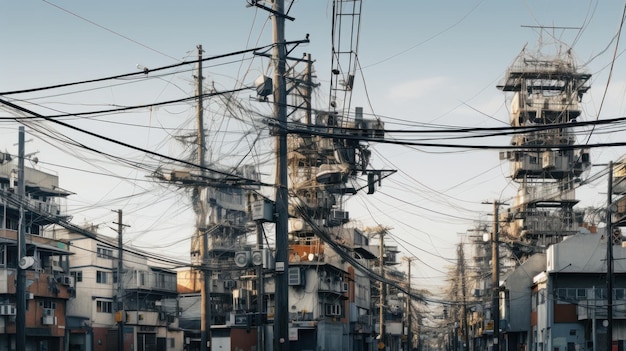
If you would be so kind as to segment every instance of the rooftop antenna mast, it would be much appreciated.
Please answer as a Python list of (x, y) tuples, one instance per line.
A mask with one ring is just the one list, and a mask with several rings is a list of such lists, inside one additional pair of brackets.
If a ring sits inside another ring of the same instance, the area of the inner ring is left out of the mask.
[(357, 64), (357, 54), (358, 50), (362, 4), (362, 0), (333, 0), (333, 7), (332, 49), (331, 68), (330, 105), (330, 111), (338, 111), (340, 115), (349, 114), (351, 103), (351, 95), (353, 87)]

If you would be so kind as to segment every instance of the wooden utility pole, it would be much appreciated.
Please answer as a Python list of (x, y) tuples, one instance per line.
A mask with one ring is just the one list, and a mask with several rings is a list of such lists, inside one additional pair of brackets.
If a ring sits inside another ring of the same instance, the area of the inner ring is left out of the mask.
[(273, 45), (272, 58), (274, 66), (274, 87), (273, 98), (274, 114), (278, 127), (276, 133), (277, 162), (276, 167), (277, 184), (275, 198), (277, 216), (276, 223), (276, 242), (275, 287), (274, 342), (274, 351), (287, 351), (289, 347), (288, 326), (288, 313), (289, 309), (288, 292), (288, 195), (287, 139), (286, 123), (287, 119), (287, 107), (285, 74), (286, 70), (286, 50), (285, 35), (284, 0), (274, 0), (273, 5)]

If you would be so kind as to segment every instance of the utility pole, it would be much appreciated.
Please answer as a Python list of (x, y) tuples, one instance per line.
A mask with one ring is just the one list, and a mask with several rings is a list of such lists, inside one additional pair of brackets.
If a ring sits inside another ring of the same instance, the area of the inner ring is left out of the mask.
[[(18, 145), (18, 198), (20, 203), (19, 210), (18, 241), (18, 260), (21, 261), (26, 255), (24, 208), (25, 196), (24, 161), (25, 153), (25, 132), (23, 126), (19, 126)], [(29, 267), (25, 267), (20, 263), (17, 270), (16, 295), (16, 350), (26, 350), (26, 345), (25, 327), (26, 319), (26, 274), (25, 270)]]
[[(500, 335), (499, 331), (500, 323), (499, 294), (499, 217), (499, 206), (506, 204), (495, 200), (493, 202), (493, 219), (491, 240), (492, 248), (492, 297), (493, 331), (493, 347), (492, 351), (499, 351), (499, 347)], [(483, 204), (489, 204), (489, 202), (483, 202)]]
[(464, 251), (463, 244), (460, 242), (458, 250), (458, 267), (460, 267), (461, 279), (461, 289), (463, 302), (461, 315), (463, 319), (462, 320), (462, 327), (464, 339), (464, 343), (462, 351), (466, 351), (466, 349), (469, 349), (469, 336), (468, 329), (467, 306), (467, 291), (466, 281)]
[(611, 160), (609, 163), (608, 182), (607, 208), (606, 215), (606, 226), (607, 248), (607, 275), (606, 279), (607, 283), (607, 319), (608, 323), (607, 328), (607, 350), (612, 351), (613, 327), (613, 232), (612, 219), (613, 211), (612, 209), (613, 205), (612, 201), (613, 183), (613, 164)]
[(277, 162), (276, 167), (277, 184), (275, 197), (276, 211), (276, 242), (275, 287), (274, 342), (273, 351), (289, 351), (288, 324), (289, 299), (288, 292), (288, 279), (287, 275), (288, 267), (288, 196), (287, 133), (286, 129), (287, 115), (287, 107), (285, 75), (286, 67), (286, 45), (284, 35), (285, 30), (284, 5), (284, 0), (274, 0), (273, 5), (273, 45), (272, 58), (274, 66), (274, 89), (273, 96), (274, 116), (278, 126), (277, 130), (276, 143)]
[(306, 82), (305, 91), (305, 97), (306, 95), (305, 102), (306, 102), (305, 106), (305, 119), (307, 127), (310, 127), (312, 124), (312, 111), (311, 100), (313, 81), (312, 82), (313, 75), (311, 55), (310, 53), (305, 54), (306, 65), (306, 69), (304, 74)]
[(379, 247), (379, 263), (381, 280), (380, 283), (379, 306), (379, 320), (380, 330), (378, 348), (380, 351), (386, 347), (385, 338), (384, 313), (384, 307), (386, 296), (386, 286), (384, 282), (385, 275), (384, 268), (384, 236), (385, 230), (381, 228), (379, 235), (380, 242)]
[(493, 207), (493, 217), (492, 250), (492, 278), (493, 300), (492, 304), (494, 329), (493, 334), (493, 351), (499, 351), (499, 326), (500, 322), (499, 299), (499, 218), (498, 220), (499, 212), (499, 202), (494, 200)]
[(120, 314), (118, 325), (117, 350), (124, 351), (124, 334), (125, 314), (123, 302), (124, 289), (123, 286), (123, 232), (122, 209), (117, 210), (118, 216), (118, 222), (116, 223), (118, 226), (118, 251), (117, 274), (117, 310)]
[(412, 292), (411, 285), (411, 265), (414, 258), (405, 258), (408, 262), (408, 272), (407, 270), (408, 277), (408, 281), (407, 292), (408, 290), (407, 299), (407, 351), (412, 351), (412, 317), (411, 313), (412, 305), (412, 300), (411, 296)]
[[(208, 231), (206, 227), (206, 218), (207, 214), (206, 207), (207, 203), (199, 203), (200, 213), (197, 220), (197, 234), (198, 238), (202, 235), (201, 258), (201, 267), (203, 283), (201, 289), (201, 351), (208, 351), (211, 347), (211, 285), (212, 273), (208, 267), (210, 263), (208, 240)], [(196, 80), (197, 84), (196, 88), (197, 102), (197, 155), (201, 173), (203, 180), (205, 175), (205, 144), (203, 114), (203, 98), (202, 45), (197, 45), (198, 52), (197, 75)], [(201, 194), (207, 189), (199, 185), (197, 189), (199, 202), (206, 201)]]
[[(256, 270), (257, 278), (257, 319), (256, 317), (257, 325), (257, 351), (265, 351), (264, 328), (263, 318), (264, 310), (264, 275), (264, 264), (262, 264), (257, 266)], [(256, 223), (257, 244), (256, 245), (257, 249), (262, 250), (263, 248), (263, 224), (259, 219)]]

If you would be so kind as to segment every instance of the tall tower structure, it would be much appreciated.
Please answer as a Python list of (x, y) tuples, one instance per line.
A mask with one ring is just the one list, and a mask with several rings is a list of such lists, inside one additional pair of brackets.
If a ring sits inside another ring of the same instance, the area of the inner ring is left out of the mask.
[(519, 257), (524, 257), (562, 240), (564, 236), (575, 233), (582, 222), (582, 214), (577, 213), (573, 207), (578, 201), (575, 197), (575, 185), (584, 171), (590, 166), (589, 150), (571, 147), (577, 143), (571, 125), (582, 115), (580, 105), (583, 96), (589, 89), (590, 74), (579, 71), (570, 50), (546, 59), (540, 54), (532, 55), (524, 49), (507, 71), (503, 83), (497, 87), (507, 93), (512, 93), (510, 117), (511, 127), (525, 128), (521, 133), (514, 134), (511, 143), (519, 149), (500, 153), (500, 159), (510, 160), (510, 177), (520, 185), (513, 206), (500, 218), (503, 237), (529, 245), (520, 246), (515, 254)]

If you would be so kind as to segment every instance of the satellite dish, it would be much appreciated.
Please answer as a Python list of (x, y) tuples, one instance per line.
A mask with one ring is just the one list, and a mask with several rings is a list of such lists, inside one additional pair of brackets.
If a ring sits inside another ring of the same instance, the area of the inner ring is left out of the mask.
[(30, 256), (25, 256), (21, 258), (18, 265), (20, 269), (27, 269), (31, 267), (35, 262), (35, 261), (34, 257)]

